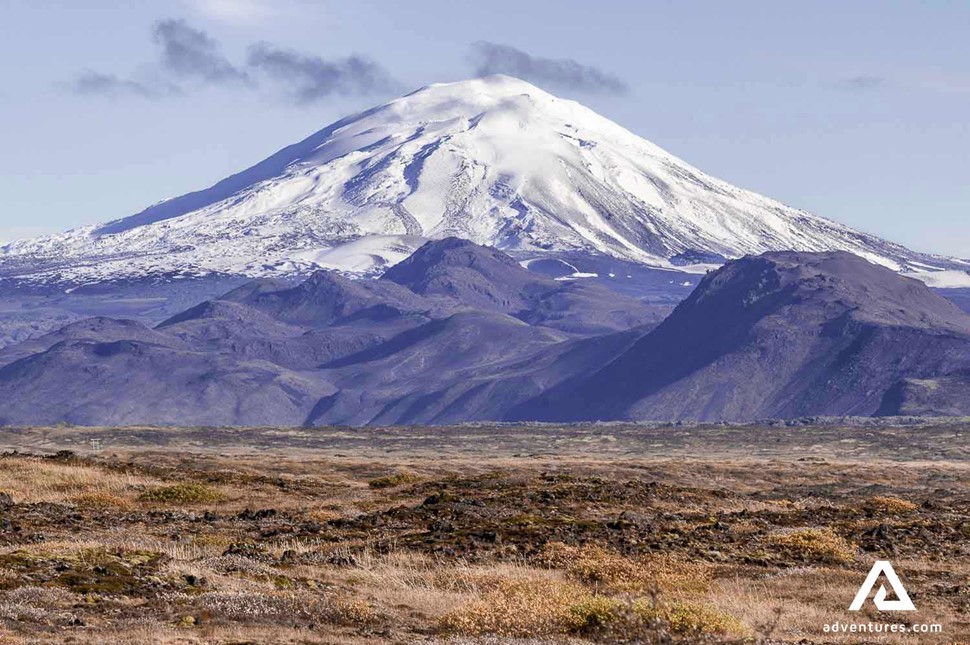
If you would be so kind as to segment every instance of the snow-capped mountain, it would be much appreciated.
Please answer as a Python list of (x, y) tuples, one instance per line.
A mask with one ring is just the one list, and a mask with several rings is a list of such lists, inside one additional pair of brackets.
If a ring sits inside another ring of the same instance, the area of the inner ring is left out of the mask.
[(963, 283), (970, 263), (924, 255), (718, 180), (575, 102), (556, 97), (514, 77), (494, 76), (475, 80), (432, 85), (336, 123), (252, 167), (205, 190), (159, 203), (136, 215), (103, 225), (82, 227), (63, 234), (12, 243), (0, 250), (0, 276), (25, 280), (82, 282), (170, 273), (189, 275), (224, 273), (260, 276), (302, 273), (320, 267), (367, 273), (401, 260), (427, 239), (457, 236), (505, 250), (535, 253), (581, 252), (611, 256), (663, 268), (718, 263), (724, 259), (775, 250), (845, 250), (944, 287)]

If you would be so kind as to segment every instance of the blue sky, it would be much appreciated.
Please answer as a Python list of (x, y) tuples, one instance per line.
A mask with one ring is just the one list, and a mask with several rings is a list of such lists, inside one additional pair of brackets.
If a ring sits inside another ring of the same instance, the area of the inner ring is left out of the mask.
[(156, 201), (206, 186), (346, 115), (427, 83), (467, 78), (482, 70), (519, 72), (554, 93), (576, 99), (715, 176), (921, 250), (970, 258), (970, 2), (819, 1), (808, 3), (692, 1), (677, 2), (494, 0), (483, 4), (448, 1), (176, 0), (120, 3), (97, 0), (0, 0), (0, 241), (130, 215)]

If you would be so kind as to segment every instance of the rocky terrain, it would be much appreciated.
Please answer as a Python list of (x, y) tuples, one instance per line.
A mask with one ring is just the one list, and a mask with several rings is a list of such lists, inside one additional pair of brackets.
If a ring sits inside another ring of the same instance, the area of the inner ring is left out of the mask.
[[(618, 643), (961, 643), (970, 635), (967, 576), (970, 571), (970, 483), (965, 422), (847, 425), (833, 421), (819, 426), (497, 426), (360, 430), (321, 428), (312, 432), (282, 430), (22, 428), (3, 433), (0, 460), (0, 638), (3, 642), (146, 643)], [(861, 615), (845, 611), (875, 559), (891, 559), (917, 607), (917, 613), (879, 614), (869, 602)], [(939, 624), (942, 633), (830, 637), (821, 628), (835, 621)]]

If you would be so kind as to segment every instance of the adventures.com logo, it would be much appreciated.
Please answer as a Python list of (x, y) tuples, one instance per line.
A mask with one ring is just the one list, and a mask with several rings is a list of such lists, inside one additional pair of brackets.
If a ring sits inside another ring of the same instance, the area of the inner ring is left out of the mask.
[[(879, 612), (914, 612), (916, 608), (902, 582), (889, 561), (876, 561), (847, 610), (854, 612), (860, 612), (875, 588), (876, 590), (871, 602)], [(942, 625), (936, 624), (873, 622), (863, 623), (850, 623), (836, 622), (824, 625), (823, 632), (828, 633), (873, 634), (887, 633), (900, 634), (915, 634), (942, 633)], [(895, 599), (888, 599), (890, 594), (886, 587), (887, 582)]]
[(884, 576), (892, 588), (897, 600), (886, 600), (888, 593), (884, 585), (880, 586), (872, 602), (879, 611), (917, 611), (907, 592), (889, 561), (876, 561), (865, 581), (858, 592), (849, 608), (849, 611), (860, 611), (865, 601), (881, 576)]

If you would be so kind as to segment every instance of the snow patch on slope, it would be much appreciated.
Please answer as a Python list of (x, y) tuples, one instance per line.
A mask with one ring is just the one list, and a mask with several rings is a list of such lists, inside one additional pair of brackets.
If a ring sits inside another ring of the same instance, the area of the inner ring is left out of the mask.
[(970, 272), (957, 270), (936, 270), (934, 271), (918, 271), (906, 274), (925, 283), (930, 287), (943, 289), (950, 288), (965, 288), (970, 287)]
[(296, 262), (317, 267), (360, 274), (380, 273), (389, 266), (397, 263), (409, 256), (418, 248), (426, 242), (428, 238), (409, 236), (374, 235), (357, 239), (334, 247), (316, 249), (295, 253), (293, 257)]

